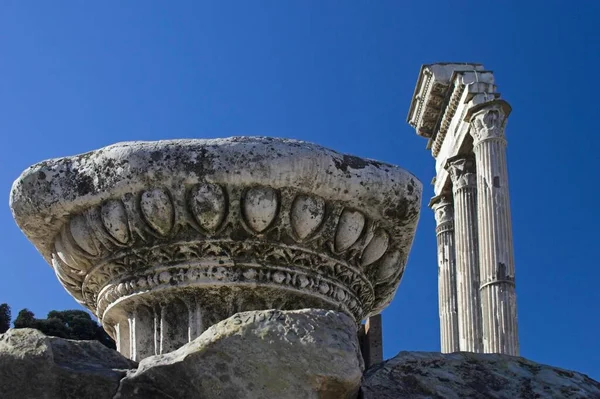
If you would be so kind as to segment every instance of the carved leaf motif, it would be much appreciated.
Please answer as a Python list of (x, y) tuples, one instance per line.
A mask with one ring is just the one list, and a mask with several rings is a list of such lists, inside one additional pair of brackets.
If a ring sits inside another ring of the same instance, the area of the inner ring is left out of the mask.
[(324, 219), (325, 211), (325, 201), (319, 197), (311, 197), (304, 195), (298, 195), (295, 199), (291, 209), (291, 213), (290, 217), (293, 230), (300, 239), (304, 239), (314, 233), (319, 227)]
[(129, 233), (127, 216), (124, 205), (120, 200), (111, 200), (104, 204), (101, 209), (101, 217), (103, 223), (110, 235), (122, 244), (126, 244), (129, 240)]
[(214, 184), (203, 184), (195, 187), (191, 192), (190, 201), (190, 207), (197, 221), (203, 229), (213, 232), (219, 227), (224, 220), (226, 209), (225, 193), (221, 186)]
[(161, 189), (155, 189), (153, 190), (144, 192), (141, 197), (140, 206), (143, 215), (146, 221), (155, 231), (164, 236), (168, 235), (172, 229), (174, 224), (174, 209), (170, 198), (166, 191)]
[(369, 265), (380, 259), (385, 253), (388, 248), (389, 244), (389, 236), (387, 232), (382, 229), (378, 229), (365, 249), (363, 253), (361, 261), (361, 265), (364, 267)]
[(70, 231), (73, 238), (76, 244), (84, 251), (93, 256), (97, 256), (99, 254), (99, 250), (97, 244), (95, 240), (93, 231), (88, 224), (84, 215), (81, 214), (74, 216), (70, 223)]
[(269, 187), (255, 187), (247, 191), (243, 204), (243, 212), (247, 223), (255, 232), (260, 233), (266, 230), (271, 224), (277, 215), (278, 207), (278, 199), (277, 192), (273, 189)]
[(353, 245), (361, 235), (365, 225), (365, 218), (363, 214), (357, 211), (346, 209), (344, 209), (339, 220), (335, 237), (335, 249), (338, 251), (344, 251)]

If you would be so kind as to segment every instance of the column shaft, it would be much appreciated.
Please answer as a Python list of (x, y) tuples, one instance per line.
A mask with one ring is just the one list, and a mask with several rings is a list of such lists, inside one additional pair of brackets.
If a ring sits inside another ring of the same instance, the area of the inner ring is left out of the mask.
[(519, 354), (515, 284), (515, 274), (511, 218), (506, 157), (506, 142), (504, 138), (504, 126), (509, 111), (505, 102), (495, 102), (473, 114), (471, 121), (477, 168), (479, 251), (480, 249), (480, 292), (482, 304), (484, 352), (514, 355)]
[(474, 160), (471, 156), (458, 156), (448, 160), (446, 167), (449, 171), (453, 183), (456, 262), (457, 296), (460, 349), (461, 351), (483, 353), (483, 335), (481, 317), (481, 308), (479, 292), (479, 262), (477, 220), (477, 190)]
[(459, 352), (458, 308), (457, 310), (456, 289), (454, 232), (453, 211), (452, 202), (445, 196), (440, 196), (433, 199), (431, 205), (434, 210), (437, 224), (436, 231), (437, 239), (438, 261), (438, 287), (439, 309), (441, 340), (441, 352), (446, 353)]

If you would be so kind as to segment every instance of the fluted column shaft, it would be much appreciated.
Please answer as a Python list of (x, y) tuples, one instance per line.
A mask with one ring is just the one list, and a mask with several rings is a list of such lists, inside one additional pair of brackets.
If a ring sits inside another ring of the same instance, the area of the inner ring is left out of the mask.
[(471, 156), (460, 156), (449, 159), (446, 164), (446, 168), (449, 172), (453, 183), (455, 240), (456, 258), (456, 277), (459, 335), (460, 351), (483, 353), (483, 335), (481, 319), (481, 309), (479, 293), (479, 262), (477, 224), (477, 182), (475, 172), (475, 159)]
[(504, 128), (510, 108), (506, 102), (499, 100), (480, 107), (471, 114), (471, 133), (474, 139), (474, 151), (476, 156), (478, 201), (478, 227), (480, 259), (480, 291), (482, 306), (483, 338), (484, 352), (518, 355), (519, 349), (515, 284), (515, 273), (506, 153), (506, 141), (504, 135)]
[(441, 351), (444, 353), (450, 353), (459, 351), (458, 318), (456, 295), (455, 256), (453, 212), (453, 208), (451, 200), (446, 196), (440, 196), (432, 198), (431, 206), (435, 212), (438, 258), (438, 287), (439, 309), (441, 340)]

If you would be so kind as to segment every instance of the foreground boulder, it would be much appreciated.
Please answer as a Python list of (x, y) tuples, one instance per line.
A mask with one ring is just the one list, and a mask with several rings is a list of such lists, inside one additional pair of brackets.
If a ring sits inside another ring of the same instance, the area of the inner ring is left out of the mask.
[(357, 397), (363, 369), (354, 321), (345, 314), (333, 311), (311, 309), (295, 311), (252, 311), (239, 313), (211, 327), (194, 341), (173, 352), (144, 359), (140, 362), (138, 369), (123, 379), (116, 398), (200, 398), (204, 399), (221, 398), (253, 398), (302, 399), (319, 398), (340, 399)]
[(0, 396), (4, 399), (55, 399), (79, 399), (83, 398), (108, 399), (112, 398), (118, 389), (119, 382), (127, 370), (136, 367), (135, 363), (126, 359), (117, 352), (106, 347), (97, 341), (78, 341), (46, 336), (36, 329), (12, 329), (0, 335)]
[(311, 309), (294, 311), (255, 311), (239, 313), (211, 327), (194, 341), (171, 353), (147, 358), (141, 361), (138, 369), (123, 379), (116, 398), (249, 398), (329, 398), (333, 399), (356, 398), (362, 377), (363, 365), (356, 336), (356, 325), (351, 318), (342, 313), (332, 311)]
[(582, 374), (535, 363), (519, 357), (493, 354), (460, 353), (448, 354), (418, 352), (402, 352), (394, 358), (370, 368), (365, 374), (362, 389), (363, 399), (372, 399), (481, 398), (600, 398), (600, 383)]

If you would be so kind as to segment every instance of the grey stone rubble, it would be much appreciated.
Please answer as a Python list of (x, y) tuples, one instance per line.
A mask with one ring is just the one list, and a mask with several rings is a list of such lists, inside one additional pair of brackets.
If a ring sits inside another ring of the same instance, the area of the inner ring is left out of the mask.
[(435, 195), (430, 204), (436, 213), (440, 212), (440, 197), (450, 204), (445, 209), (453, 209), (442, 222), (438, 217), (439, 308), (442, 352), (465, 351), (519, 355), (513, 243), (506, 156), (505, 125), (511, 109), (508, 103), (501, 99), (496, 87), (493, 73), (480, 64), (462, 63), (440, 63), (422, 66), (407, 120), (420, 136), (428, 139), (427, 147), (435, 159), (436, 176), (433, 181)]
[(483, 398), (572, 398), (589, 399), (600, 398), (600, 383), (578, 373), (535, 363), (522, 358), (495, 354), (402, 352), (394, 358), (371, 367), (364, 373), (353, 320), (343, 313), (325, 310), (308, 309), (297, 311), (259, 311), (239, 313), (211, 327), (195, 340), (171, 353), (148, 357), (137, 364), (94, 341), (74, 341), (45, 336), (33, 329), (10, 330), (0, 336), (0, 396), (4, 399), (129, 399), (230, 398), (234, 399), (273, 398), (368, 399)]
[(422, 352), (401, 352), (397, 356), (366, 371), (361, 390), (363, 399), (428, 399), (433, 398), (456, 399), (508, 399), (519, 398), (523, 399), (546, 398), (577, 399), (600, 399), (600, 383), (580, 373), (540, 364), (522, 358), (499, 354), (480, 354), (465, 352), (449, 354)]
[(117, 352), (105, 347), (97, 341), (77, 341), (47, 336), (34, 329), (12, 329), (0, 335), (0, 397), (4, 399), (80, 399), (84, 398), (111, 399), (116, 393), (120, 382), (128, 370), (136, 367), (136, 363), (125, 358)]
[(11, 193), (11, 209), (18, 225), (52, 266), (60, 282), (74, 298), (97, 315), (107, 332), (116, 340), (119, 352), (134, 360), (172, 351), (197, 337), (210, 326), (240, 311), (277, 308), (282, 309), (320, 308), (344, 311), (358, 323), (388, 306), (401, 280), (419, 217), (422, 185), (413, 175), (396, 166), (342, 154), (305, 142), (283, 139), (238, 137), (227, 139), (121, 143), (82, 155), (45, 161), (28, 168), (14, 184)]
[(328, 310), (308, 309), (295, 311), (268, 310), (239, 313), (212, 326), (196, 339), (173, 352), (144, 359), (138, 365), (95, 341), (74, 341), (45, 336), (37, 330), (25, 329), (10, 330), (0, 336), (0, 396), (4, 399), (89, 399), (215, 398), (250, 399), (275, 398), (280, 399), (309, 398), (353, 399), (357, 397), (364, 368), (354, 320), (346, 314)]

